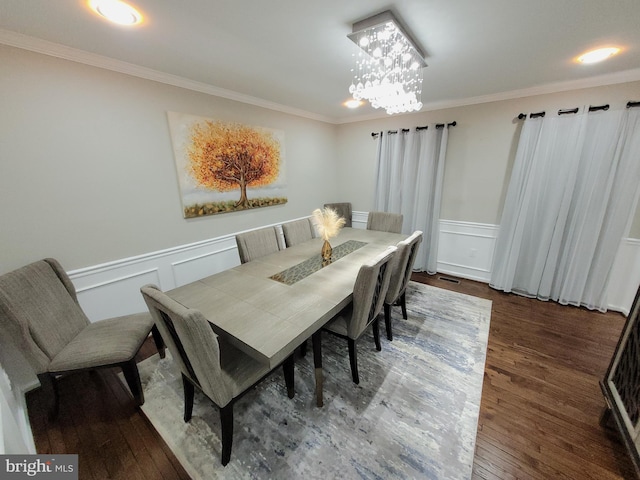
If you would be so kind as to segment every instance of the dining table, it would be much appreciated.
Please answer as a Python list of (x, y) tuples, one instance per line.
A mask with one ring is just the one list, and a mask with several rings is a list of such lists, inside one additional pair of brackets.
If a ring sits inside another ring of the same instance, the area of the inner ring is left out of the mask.
[(323, 406), (323, 381), (321, 343), (321, 328), (351, 302), (355, 281), (361, 266), (374, 258), (388, 247), (406, 239), (407, 235), (345, 227), (330, 242), (332, 246), (332, 257), (330, 261), (323, 260), (321, 253), (323, 238), (315, 238), (167, 291), (166, 294), (186, 307), (199, 310), (211, 324), (215, 333), (245, 353), (273, 369), (294, 353), (295, 349), (311, 337), (313, 348), (317, 407)]

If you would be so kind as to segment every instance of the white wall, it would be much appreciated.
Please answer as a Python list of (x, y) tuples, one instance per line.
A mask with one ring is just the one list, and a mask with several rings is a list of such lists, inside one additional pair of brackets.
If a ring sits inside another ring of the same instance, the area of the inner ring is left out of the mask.
[[(640, 81), (623, 84), (577, 90), (405, 115), (341, 125), (338, 134), (338, 151), (340, 166), (339, 191), (346, 200), (351, 200), (356, 210), (368, 211), (372, 208), (377, 140), (372, 139), (371, 132), (382, 131), (456, 121), (458, 126), (450, 128), (444, 178), (442, 209), (440, 218), (455, 221), (489, 224), (499, 224), (506, 190), (515, 153), (520, 123), (516, 120), (517, 114), (544, 111), (554, 115), (557, 110), (576, 106), (610, 104), (612, 108), (624, 108), (627, 101), (640, 99)], [(636, 214), (631, 236), (640, 239), (640, 215)], [(428, 96), (428, 84), (425, 89)]]
[[(0, 177), (0, 246), (0, 274), (45, 256), (55, 256), (67, 271), (176, 246), (309, 214), (316, 206), (335, 199), (338, 192), (335, 180), (336, 158), (336, 126), (212, 96), (7, 46), (0, 46), (0, 124), (2, 173)], [(285, 134), (285, 154), (289, 201), (286, 205), (212, 217), (187, 220), (183, 218), (166, 111), (174, 111), (283, 130)]]
[[(158, 280), (152, 273), (142, 274), (136, 270), (129, 278), (119, 278), (122, 269), (111, 269), (103, 284), (98, 286), (102, 265), (162, 251), (232, 234), (236, 232), (307, 215), (319, 205), (336, 199), (336, 126), (35, 53), (0, 45), (0, 238), (0, 274), (45, 257), (56, 257), (66, 270), (76, 271), (82, 300), (94, 319), (106, 317), (114, 305), (120, 314), (140, 306), (105, 299), (105, 294), (123, 295), (125, 299), (139, 300), (139, 281)], [(288, 201), (287, 205), (188, 220), (183, 219), (166, 111), (175, 111), (283, 130), (285, 134), (285, 152)], [(5, 451), (15, 453), (33, 450), (22, 393), (38, 383), (18, 351), (0, 335), (0, 418)], [(212, 263), (201, 261), (174, 266), (181, 279), (198, 274), (198, 268), (217, 268), (230, 260), (219, 252)], [(82, 275), (82, 268), (92, 271), (91, 278)], [(11, 385), (5, 382), (4, 371), (11, 377)], [(165, 271), (155, 264), (152, 271)]]
[[(613, 110), (625, 108), (627, 101), (640, 99), (640, 81), (621, 84), (568, 91), (384, 118), (341, 125), (338, 134), (338, 152), (340, 164), (339, 189), (343, 201), (352, 201), (355, 210), (369, 211), (373, 206), (377, 140), (371, 137), (372, 132), (401, 129), (457, 121), (457, 126), (450, 128), (445, 166), (438, 260), (438, 271), (444, 273), (486, 282), (490, 279), (495, 240), (498, 232), (504, 201), (514, 159), (521, 122), (517, 120), (518, 114), (545, 111), (550, 115), (561, 109), (583, 106), (609, 104)], [(610, 308), (627, 314), (640, 281), (640, 237), (640, 208), (637, 208), (628, 233), (622, 241), (613, 267), (608, 295)]]

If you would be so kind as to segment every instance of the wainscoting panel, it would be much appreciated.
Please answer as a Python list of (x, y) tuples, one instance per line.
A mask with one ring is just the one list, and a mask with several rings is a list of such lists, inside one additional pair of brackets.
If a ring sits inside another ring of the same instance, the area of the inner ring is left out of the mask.
[(494, 225), (446, 220), (440, 219), (440, 226), (438, 252), (438, 272), (488, 283), (490, 279), (493, 256), (499, 226)]
[[(234, 234), (161, 251), (69, 272), (71, 278), (77, 288), (79, 301), (92, 321), (125, 314), (146, 311), (146, 307), (138, 289), (146, 283), (154, 283), (165, 291), (233, 267), (240, 264)], [(491, 268), (499, 225), (441, 220), (439, 232), (438, 273), (489, 283), (491, 275)], [(609, 308), (627, 314), (640, 282), (640, 239), (623, 239), (614, 264), (609, 289)], [(366, 228), (368, 212), (353, 212), (353, 228)], [(274, 225), (280, 233), (280, 225)]]
[(352, 227), (355, 228), (366, 229), (368, 218), (368, 212), (360, 212), (352, 211)]
[[(168, 290), (233, 267), (240, 263), (235, 238), (233, 234), (113, 262), (68, 272), (77, 289), (80, 303), (92, 321), (147, 310), (138, 288), (147, 283), (155, 283), (163, 290)], [(446, 220), (440, 220), (438, 272), (484, 282), (489, 282), (492, 257), (499, 226)], [(366, 228), (368, 212), (353, 211), (352, 222), (354, 228)], [(279, 223), (276, 227), (282, 236)]]
[(151, 283), (159, 284), (159, 277), (157, 268), (151, 268), (116, 278), (77, 289), (78, 301), (87, 315), (92, 321), (104, 318), (122, 316), (134, 312), (144, 311), (146, 306), (139, 291), (140, 286)]
[[(147, 307), (139, 291), (141, 286), (150, 283), (156, 284), (164, 291), (172, 289), (233, 267), (240, 263), (234, 234), (232, 234), (142, 255), (72, 271), (68, 273), (77, 290), (79, 302), (91, 321), (97, 321), (107, 318), (146, 311)], [(279, 234), (282, 247), (285, 247), (280, 224), (264, 226), (275, 226)]]
[(220, 247), (199, 255), (176, 261), (171, 264), (173, 273), (174, 283), (176, 287), (198, 280), (205, 277), (231, 268), (239, 264), (239, 256), (236, 244), (233, 238), (233, 246), (225, 246), (222, 241), (216, 246)]
[(240, 264), (234, 234), (212, 239), (96, 266), (68, 272), (77, 290), (79, 301), (91, 321), (145, 311), (147, 307), (139, 291), (141, 286), (150, 283), (158, 285), (162, 290), (168, 290)]
[(640, 239), (624, 238), (621, 242), (612, 270), (609, 283), (608, 294), (608, 308), (612, 310), (621, 312), (628, 315), (640, 282)]

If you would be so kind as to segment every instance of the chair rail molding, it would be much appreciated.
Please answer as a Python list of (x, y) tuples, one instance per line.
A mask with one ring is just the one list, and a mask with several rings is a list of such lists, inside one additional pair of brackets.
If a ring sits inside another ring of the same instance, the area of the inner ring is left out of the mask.
[[(240, 264), (235, 237), (235, 233), (192, 243), (67, 272), (76, 289), (79, 303), (91, 321), (147, 311), (147, 307), (140, 292), (140, 286), (151, 283), (156, 284), (164, 291), (172, 289), (233, 267)], [(280, 223), (264, 226), (274, 226), (278, 231), (280, 244), (285, 247)]]
[[(163, 290), (168, 290), (238, 265), (239, 259), (234, 233), (172, 248), (68, 272), (78, 292), (78, 299), (91, 321), (147, 310), (139, 290), (145, 283), (155, 283)], [(499, 225), (441, 219), (439, 224), (438, 273), (489, 283), (491, 276), (491, 269)], [(613, 266), (609, 288), (609, 308), (627, 314), (640, 281), (640, 239), (627, 238), (622, 240)], [(353, 211), (353, 228), (366, 228), (368, 212)], [(281, 223), (263, 226), (275, 226), (281, 234)]]

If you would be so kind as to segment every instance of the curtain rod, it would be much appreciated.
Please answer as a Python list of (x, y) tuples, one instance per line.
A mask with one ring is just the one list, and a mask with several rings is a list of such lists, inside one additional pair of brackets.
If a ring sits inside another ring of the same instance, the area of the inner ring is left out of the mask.
[[(546, 114), (545, 110), (540, 112), (534, 113), (530, 113), (529, 116), (531, 118), (544, 117)], [(526, 119), (527, 115), (526, 113), (521, 113), (517, 115), (518, 120), (521, 120)]]
[[(415, 131), (427, 130), (429, 126), (419, 126), (415, 127)], [(377, 138), (377, 137), (384, 132), (372, 132), (371, 135), (373, 138)], [(399, 130), (387, 130), (387, 134), (391, 135), (393, 134), (397, 134)], [(456, 126), (458, 122), (454, 121), (446, 124), (447, 127)], [(436, 124), (436, 129), (440, 129), (444, 128), (445, 124)], [(406, 133), (410, 132), (410, 129), (401, 129), (401, 132)]]
[[(576, 108), (568, 109), (562, 109), (558, 110), (558, 115), (573, 114), (575, 114), (579, 112), (579, 107), (574, 107)], [(598, 106), (589, 106), (588, 112), (592, 112), (602, 110), (607, 111), (610, 107), (609, 103), (604, 105)]]
[[(604, 105), (594, 106), (590, 105), (588, 109), (589, 112), (601, 111), (607, 111), (610, 107), (609, 103)], [(560, 115), (571, 114), (575, 114), (579, 112), (579, 107), (568, 109), (562, 109), (558, 110), (557, 114)], [(630, 101), (626, 103), (626, 108), (640, 107), (640, 101)], [(530, 118), (542, 117), (546, 116), (544, 111), (542, 112), (528, 114)], [(517, 117), (518, 120), (526, 119), (527, 115), (526, 113), (520, 113)]]

